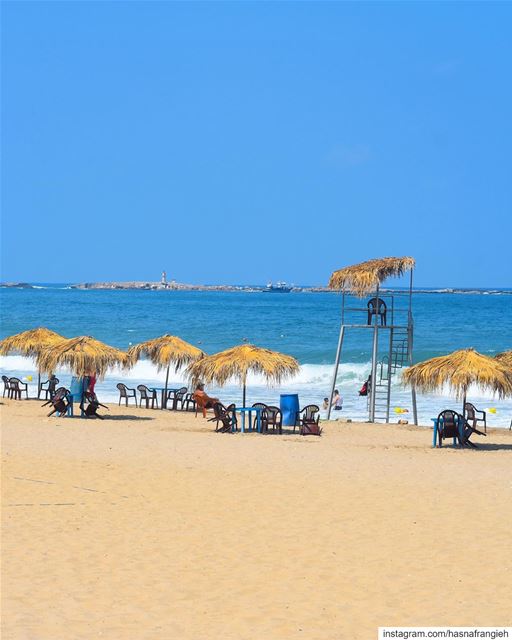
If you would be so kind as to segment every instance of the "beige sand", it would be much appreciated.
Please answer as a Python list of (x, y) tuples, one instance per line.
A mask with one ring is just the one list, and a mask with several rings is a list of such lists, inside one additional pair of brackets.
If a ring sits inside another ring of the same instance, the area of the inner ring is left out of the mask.
[(178, 413), (111, 407), (109, 421), (47, 418), (37, 402), (5, 402), (2, 407), (3, 511), (3, 568), (2, 611), (4, 640), (153, 639), (374, 639), (378, 625), (505, 625), (511, 623), (512, 565), (510, 526), (512, 519), (512, 435), (508, 432), (490, 432), (484, 451), (431, 450), (431, 430), (408, 427), (328, 424), (321, 439), (292, 436), (215, 434), (203, 419)]

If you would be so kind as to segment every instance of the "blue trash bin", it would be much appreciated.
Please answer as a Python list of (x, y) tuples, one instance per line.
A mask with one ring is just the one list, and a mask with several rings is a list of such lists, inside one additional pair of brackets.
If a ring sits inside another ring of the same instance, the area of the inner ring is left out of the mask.
[(84, 392), (87, 387), (87, 382), (88, 378), (81, 378), (73, 376), (71, 380), (70, 387), (70, 395), (73, 402), (81, 402), (82, 398)]
[(280, 394), (280, 407), (282, 414), (282, 422), (283, 426), (293, 426), (295, 423), (296, 415), (299, 410), (299, 398), (298, 394)]

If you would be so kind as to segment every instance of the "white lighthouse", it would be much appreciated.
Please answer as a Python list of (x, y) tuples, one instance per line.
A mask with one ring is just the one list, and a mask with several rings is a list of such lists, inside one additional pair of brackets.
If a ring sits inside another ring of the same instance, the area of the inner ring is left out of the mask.
[(165, 289), (167, 286), (167, 275), (165, 269), (164, 271), (162, 271), (161, 280), (161, 284)]

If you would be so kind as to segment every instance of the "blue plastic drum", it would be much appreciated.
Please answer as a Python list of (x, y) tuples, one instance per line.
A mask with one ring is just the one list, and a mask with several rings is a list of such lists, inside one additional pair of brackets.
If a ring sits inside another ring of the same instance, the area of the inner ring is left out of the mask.
[(83, 393), (87, 387), (87, 378), (80, 378), (73, 376), (71, 380), (70, 387), (70, 393), (73, 402), (81, 402)]
[(280, 407), (282, 414), (282, 422), (283, 426), (293, 426), (295, 423), (296, 415), (299, 410), (299, 398), (298, 394), (280, 394)]

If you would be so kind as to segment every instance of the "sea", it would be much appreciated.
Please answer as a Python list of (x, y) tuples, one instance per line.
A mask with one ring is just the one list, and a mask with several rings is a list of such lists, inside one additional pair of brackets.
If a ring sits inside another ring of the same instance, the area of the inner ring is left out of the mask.
[[(293, 355), (301, 365), (300, 374), (278, 386), (268, 387), (259, 376), (249, 377), (247, 401), (279, 404), (280, 393), (298, 393), (301, 405), (320, 402), (329, 394), (340, 324), (341, 295), (331, 292), (266, 293), (259, 291), (91, 290), (74, 289), (67, 285), (37, 283), (33, 288), (0, 288), (1, 317), (0, 338), (39, 326), (46, 326), (67, 337), (89, 335), (121, 349), (164, 334), (178, 335), (210, 354), (246, 342)], [(512, 348), (512, 289), (455, 293), (423, 290), (412, 296), (414, 323), (414, 362), (449, 353), (457, 349), (471, 347), (491, 356)], [(366, 399), (357, 393), (370, 372), (372, 331), (352, 329), (346, 333), (336, 385), (344, 399), (342, 411), (332, 413), (336, 417), (365, 421), (368, 417)], [(141, 360), (129, 372), (112, 370), (96, 386), (100, 401), (115, 402), (119, 398), (115, 383), (122, 381), (133, 387), (140, 383), (162, 387), (165, 377), (149, 361)], [(512, 399), (501, 400), (479, 389), (471, 389), (468, 398), (480, 409), (487, 410), (488, 426), (509, 428), (512, 418)], [(431, 418), (446, 408), (460, 409), (460, 404), (446, 388), (437, 393), (417, 395), (419, 424), (431, 425)], [(36, 392), (37, 371), (32, 360), (13, 354), (0, 358), (1, 374), (15, 375), (29, 381), (31, 394)], [(391, 420), (412, 419), (411, 393), (402, 383), (400, 369), (392, 381)], [(235, 380), (222, 388), (208, 387), (208, 393), (219, 397), (224, 403), (241, 402), (241, 389)], [(188, 385), (184, 372), (171, 370), (170, 386)], [(353, 311), (351, 322), (365, 324), (366, 312)], [(69, 385), (70, 371), (56, 371), (62, 385)], [(349, 306), (364, 309), (365, 301), (348, 299)], [(405, 295), (396, 304), (396, 312), (407, 303)], [(387, 349), (383, 339), (380, 356), (386, 355)]]

